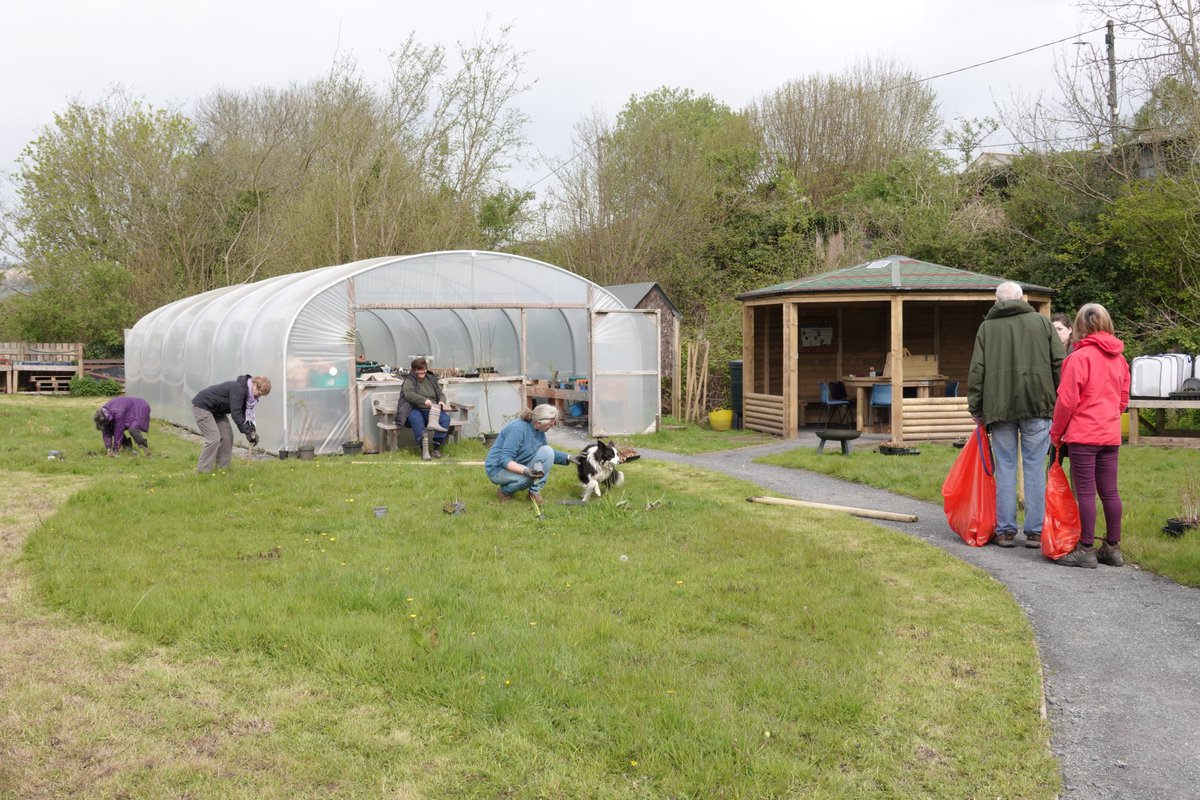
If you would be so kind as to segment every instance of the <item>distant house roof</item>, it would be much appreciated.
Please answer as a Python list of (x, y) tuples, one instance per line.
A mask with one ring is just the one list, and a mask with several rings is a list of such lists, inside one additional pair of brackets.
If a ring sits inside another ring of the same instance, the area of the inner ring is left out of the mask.
[(603, 287), (613, 294), (628, 308), (637, 308), (647, 296), (657, 288), (673, 316), (677, 318), (682, 318), (682, 314), (659, 284), (655, 282), (645, 282), (607, 286)]
[[(885, 258), (817, 275), (764, 287), (737, 295), (737, 299), (746, 300), (795, 293), (848, 292), (871, 293), (976, 291), (992, 292), (1007, 279), (926, 262), (900, 255), (892, 255)], [(1049, 288), (1028, 284), (1021, 284), (1026, 291), (1035, 291), (1053, 294)]]
[(993, 168), (1005, 166), (1017, 158), (1017, 154), (1008, 152), (990, 151), (983, 151), (978, 154), (970, 163), (967, 167), (967, 171), (984, 168)]

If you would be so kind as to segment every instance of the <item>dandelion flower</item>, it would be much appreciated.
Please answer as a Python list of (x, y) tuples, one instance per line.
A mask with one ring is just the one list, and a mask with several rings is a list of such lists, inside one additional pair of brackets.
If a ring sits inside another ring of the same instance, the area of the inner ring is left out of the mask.
[(417, 615), (414, 613), (410, 613), (409, 616), (410, 618), (415, 619)]
[(511, 685), (511, 681), (509, 679), (505, 679), (504, 684), (506, 686), (507, 686)]
[(631, 760), (630, 763), (630, 764), (632, 767), (636, 767), (638, 764), (639, 763), (635, 760)]
[(336, 537), (330, 537), (329, 540), (330, 542), (334, 542), (336, 541)]

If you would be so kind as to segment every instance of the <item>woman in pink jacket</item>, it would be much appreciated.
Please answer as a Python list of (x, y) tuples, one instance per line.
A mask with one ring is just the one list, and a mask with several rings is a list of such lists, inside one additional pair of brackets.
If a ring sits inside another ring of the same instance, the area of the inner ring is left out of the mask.
[[(1103, 306), (1092, 303), (1083, 306), (1076, 316), (1073, 327), (1074, 349), (1064, 361), (1050, 435), (1052, 445), (1069, 444), (1072, 482), (1079, 506), (1081, 523), (1080, 541), (1072, 552), (1057, 561), (1062, 565), (1095, 568), (1098, 562), (1112, 566), (1123, 566), (1120, 550), (1122, 503), (1118, 490), (1118, 457), (1121, 441), (1120, 417), (1128, 405), (1130, 386), (1130, 370), (1123, 356), (1124, 344), (1115, 337), (1111, 317)], [(1098, 553), (1094, 548), (1097, 491), (1100, 497), (1106, 526), (1105, 541)]]

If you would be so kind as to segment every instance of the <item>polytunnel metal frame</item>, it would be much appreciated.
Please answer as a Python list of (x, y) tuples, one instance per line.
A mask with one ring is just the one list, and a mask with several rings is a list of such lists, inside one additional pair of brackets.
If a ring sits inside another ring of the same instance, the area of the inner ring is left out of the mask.
[[(589, 432), (599, 436), (656, 431), (661, 420), (657, 312), (626, 309), (616, 296), (591, 281), (554, 265), (519, 256), (481, 251), (448, 251), (405, 256), (383, 257), (274, 277), (252, 284), (225, 287), (177, 301), (147, 314), (126, 334), (127, 393), (147, 398), (156, 417), (196, 431), (190, 400), (203, 388), (244, 374), (267, 375), (275, 386), (256, 411), (261, 446), (269, 450), (292, 448), (302, 440), (324, 454), (339, 451), (342, 442), (373, 427), (361, 382), (355, 380), (355, 358), (365, 348), (370, 359), (405, 367), (414, 354), (431, 356), (434, 368), (477, 366), (490, 359), (510, 372), (500, 409), (488, 409), (488, 418), (511, 419), (527, 402), (526, 382), (561, 372), (588, 379)], [(486, 324), (493, 345), (497, 328), (507, 330), (498, 346), (506, 352), (486, 353), (481, 341)], [(459, 332), (448, 352), (438, 352), (439, 338), (454, 324)], [(595, 323), (596, 318), (618, 310), (623, 323)], [(386, 312), (403, 312), (407, 318), (392, 317)]]

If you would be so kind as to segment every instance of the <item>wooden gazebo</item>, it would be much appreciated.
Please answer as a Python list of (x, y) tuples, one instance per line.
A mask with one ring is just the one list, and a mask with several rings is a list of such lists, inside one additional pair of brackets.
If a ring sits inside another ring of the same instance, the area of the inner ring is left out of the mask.
[[(965, 438), (973, 428), (966, 410), (967, 375), (977, 329), (995, 300), (995, 288), (1006, 279), (893, 255), (886, 258), (739, 294), (743, 305), (743, 427), (791, 438), (823, 413), (818, 384), (842, 380), (859, 388), (859, 424), (872, 382), (892, 385), (891, 428), (893, 441)], [(1022, 283), (1026, 301), (1041, 313), (1049, 316), (1052, 289)], [(959, 381), (958, 397), (946, 397), (945, 384)]]

